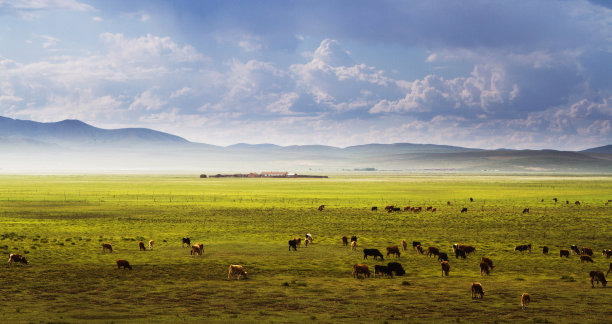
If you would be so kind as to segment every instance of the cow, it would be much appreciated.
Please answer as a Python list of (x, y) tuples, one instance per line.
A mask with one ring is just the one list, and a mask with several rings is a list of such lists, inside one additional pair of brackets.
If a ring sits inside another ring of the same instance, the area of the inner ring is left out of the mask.
[(483, 262), (487, 263), (487, 264), (491, 270), (492, 269), (494, 268), (492, 259), (483, 256), (481, 260)]
[(529, 213), (529, 208), (524, 208), (522, 212), (523, 214), (528, 213)]
[(487, 276), (488, 274), (489, 276), (490, 270), (489, 266), (487, 262), (481, 261), (480, 264), (480, 272), (482, 276), (484, 272)]
[(148, 247), (149, 245), (149, 250), (152, 250), (154, 245), (154, 241), (152, 240), (150, 240), (149, 243)]
[(367, 259), (368, 256), (373, 256), (375, 260), (376, 260), (379, 256), (381, 261), (385, 260), (381, 252), (377, 249), (364, 249), (363, 251), (364, 255), (364, 259)]
[(378, 207), (374, 206), (372, 208), (371, 206), (371, 211), (378, 211)]
[(295, 237), (297, 238), (294, 238), (295, 243), (296, 241), (296, 246), (299, 247), (301, 247), (301, 238), (299, 237)]
[(320, 205), (318, 208), (319, 211), (323, 211), (325, 207), (325, 205)]
[(593, 263), (594, 262), (590, 256), (588, 255), (582, 255), (580, 256), (580, 260), (581, 264), (583, 262), (589, 262)]
[(569, 258), (570, 252), (569, 250), (562, 250), (564, 249), (560, 250), (560, 257), (564, 257), (564, 256), (568, 258)]
[(604, 249), (602, 252), (602, 256), (607, 256), (605, 257), (610, 258), (612, 255), (612, 250)]
[(529, 294), (525, 292), (525, 293), (522, 294), (521, 299), (521, 305), (522, 309), (525, 309), (529, 304), (531, 299)]
[(428, 247), (426, 256), (438, 256), (439, 254), (439, 249), (435, 247)]
[(351, 236), (351, 240), (349, 241), (353, 242), (357, 242), (357, 236), (353, 235)]
[(558, 201), (558, 199), (557, 198), (553, 198), (553, 200), (555, 203), (555, 205)]
[(461, 213), (464, 213), (468, 211), (468, 210), (465, 206), (463, 209), (462, 207)]
[(387, 258), (390, 254), (395, 255), (400, 258), (400, 251), (398, 246), (391, 246), (386, 248), (387, 252)]
[(581, 254), (592, 256), (593, 256), (593, 252), (592, 248), (584, 247), (581, 250)]
[(404, 240), (403, 239), (401, 243), (402, 247), (402, 250), (405, 251), (407, 250), (407, 242)]
[(111, 254), (112, 252), (112, 245), (108, 243), (103, 243), (102, 246), (102, 251), (103, 253), (107, 251), (108, 250)]
[(25, 257), (19, 254), (15, 254), (11, 253), (9, 256), (8, 263), (9, 267), (13, 262), (18, 263), (19, 263), (27, 265), (29, 264)]
[(393, 275), (393, 273), (389, 270), (388, 266), (379, 265), (375, 265), (375, 278), (377, 275), (380, 276), (387, 275), (392, 277)]
[(124, 271), (126, 269), (132, 270), (132, 267), (127, 260), (117, 259), (116, 261), (117, 269), (121, 269), (123, 267)]
[(434, 208), (431, 206), (427, 206), (426, 209), (426, 211), (430, 211)]
[(228, 275), (228, 280), (231, 280), (232, 277), (236, 277), (237, 280), (240, 280), (242, 278), (246, 279), (247, 277), (247, 272), (245, 271), (244, 270), (242, 265), (231, 265), (229, 266)]
[(387, 211), (395, 207), (392, 205), (387, 205), (386, 207), (385, 205), (385, 210), (387, 210)]
[(348, 246), (348, 240), (347, 236), (342, 236), (341, 240), (342, 239), (343, 246)]
[(479, 298), (481, 298), (481, 300), (484, 296), (484, 291), (481, 284), (479, 283), (472, 283), (471, 290), (471, 295), (472, 299)]
[(395, 273), (395, 275), (399, 276), (403, 276), (405, 273), (405, 271), (401, 264), (397, 262), (389, 262), (387, 266), (390, 273)]
[(546, 246), (544, 246), (542, 247), (543, 253), (544, 254), (548, 254), (549, 250), (550, 249)]
[(470, 202), (474, 202), (474, 200), (471, 196), (470, 198)]
[(356, 242), (357, 243), (356, 241), (352, 241), (351, 244), (351, 250), (356, 250), (356, 244), (357, 246)]
[(606, 287), (607, 281), (602, 271), (596, 270), (592, 271), (591, 270), (589, 274), (591, 280), (592, 288), (594, 288), (594, 281), (598, 281), (597, 282), (599, 286), (600, 281), (603, 287)]
[(464, 252), (467, 254), (474, 253), (476, 249), (474, 246), (459, 244), (454, 244), (453, 247), (454, 250), (460, 250)]
[(449, 261), (448, 256), (446, 252), (440, 252), (438, 256), (438, 261)]
[(411, 207), (413, 208), (412, 211), (416, 213), (416, 212), (420, 212), (422, 211), (422, 207)]
[(421, 242), (415, 241), (412, 242), (413, 248), (416, 248), (416, 246), (421, 245)]
[(145, 245), (144, 242), (140, 241), (139, 244), (139, 250), (142, 251), (146, 251)]
[(307, 238), (306, 238), (304, 242), (305, 243), (305, 247), (308, 247), (309, 243), (310, 245), (311, 240)]
[(570, 245), (570, 250), (571, 248), (572, 253), (577, 254), (581, 254), (580, 250), (578, 249), (577, 245)]
[(201, 246), (196, 244), (191, 246), (190, 255), (196, 255), (201, 256), (203, 252), (201, 248)]
[(296, 250), (297, 252), (297, 241), (294, 239), (292, 239), (288, 241), (289, 246), (289, 250), (290, 252), (292, 247), (293, 248), (295, 252)]
[(310, 233), (306, 233), (308, 234), (305, 234), (305, 239), (310, 240), (312, 244), (313, 239), (314, 240), (311, 234)]
[(527, 244), (525, 245), (520, 245), (515, 247), (514, 251), (518, 251), (522, 252), (528, 250), (531, 254), (531, 248), (532, 248), (531, 244)]
[(454, 250), (455, 254), (456, 258), (462, 257), (460, 258), (465, 259), (466, 259), (466, 255), (465, 251), (464, 251), (460, 249), (456, 249)]
[(450, 265), (448, 261), (442, 261), (441, 264), (442, 276), (449, 276), (450, 269)]
[(449, 201), (447, 201), (447, 206), (451, 206), (451, 202)]
[(401, 208), (399, 207), (394, 207), (392, 210), (392, 211), (397, 212), (401, 211)]
[(370, 273), (369, 268), (366, 264), (355, 264), (353, 267), (353, 269), (352, 274), (354, 278), (358, 278), (360, 274), (363, 274), (365, 278), (365, 276), (370, 277)]
[(186, 243), (188, 247), (192, 245), (191, 244), (190, 238), (186, 237), (183, 237), (182, 240), (182, 245), (184, 248)]
[(411, 207), (410, 206), (406, 206), (402, 209), (405, 211), (410, 211), (411, 209)]
[(424, 251), (421, 245), (417, 245), (416, 249), (417, 253), (422, 254), (420, 255), (424, 254)]
[(578, 206), (582, 205), (581, 204), (580, 201), (575, 201), (575, 205)]
[(432, 213), (437, 211), (437, 208), (433, 208), (431, 211)]

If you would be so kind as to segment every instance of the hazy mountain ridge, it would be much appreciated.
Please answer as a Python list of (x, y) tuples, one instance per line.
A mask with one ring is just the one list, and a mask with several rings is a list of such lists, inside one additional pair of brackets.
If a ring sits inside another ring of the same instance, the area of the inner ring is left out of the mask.
[(296, 172), (309, 171), (326, 172), (367, 169), (403, 171), (428, 170), (485, 171), (601, 172), (612, 173), (612, 145), (594, 148), (578, 152), (549, 150), (511, 150), (507, 149), (489, 150), (443, 145), (402, 143), (386, 144), (366, 144), (341, 148), (322, 145), (303, 145), (281, 146), (273, 144), (250, 144), (240, 143), (224, 147), (200, 143), (194, 143), (177, 136), (145, 128), (101, 129), (77, 120), (68, 120), (52, 123), (42, 123), (0, 117), (0, 171), (26, 172), (30, 171), (89, 172), (121, 171), (150, 172), (205, 172), (278, 170)]

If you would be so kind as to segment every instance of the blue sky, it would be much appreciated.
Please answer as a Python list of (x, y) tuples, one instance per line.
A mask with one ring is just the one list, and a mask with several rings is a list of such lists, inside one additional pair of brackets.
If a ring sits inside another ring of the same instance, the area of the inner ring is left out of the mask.
[(76, 118), (101, 128), (144, 127), (168, 132), (199, 142), (220, 145), (239, 143), (319, 144), (343, 147), (356, 144), (405, 142), (443, 144), (485, 148), (552, 149), (575, 150), (612, 143), (612, 8), (606, 1), (262, 1), (146, 1), (0, 0), (0, 116), (49, 122)]

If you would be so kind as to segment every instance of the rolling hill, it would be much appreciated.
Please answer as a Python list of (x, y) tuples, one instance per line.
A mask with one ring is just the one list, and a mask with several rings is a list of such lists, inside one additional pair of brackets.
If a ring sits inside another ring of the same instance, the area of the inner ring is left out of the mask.
[(304, 145), (282, 146), (271, 144), (247, 144), (241, 143), (225, 147), (191, 142), (177, 136), (145, 128), (101, 129), (77, 120), (68, 120), (52, 123), (44, 123), (0, 117), (0, 172), (50, 172), (74, 173), (85, 172), (242, 172), (270, 170), (297, 172), (334, 172), (364, 170), (403, 172), (431, 171), (504, 172), (519, 172), (612, 173), (612, 145), (577, 152), (548, 150), (490, 150), (442, 145), (402, 143), (386, 144), (367, 144), (342, 148), (320, 145)]

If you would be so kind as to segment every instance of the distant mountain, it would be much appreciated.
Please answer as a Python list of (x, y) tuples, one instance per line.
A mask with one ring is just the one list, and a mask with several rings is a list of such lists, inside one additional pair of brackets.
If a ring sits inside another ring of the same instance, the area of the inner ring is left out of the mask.
[(35, 141), (38, 142), (71, 146), (76, 145), (134, 145), (162, 143), (169, 144), (188, 143), (188, 141), (178, 136), (143, 128), (129, 128), (108, 130), (95, 127), (78, 120), (64, 120), (59, 122), (45, 123), (23, 120), (12, 119), (4, 117), (0, 117), (0, 137), (9, 138), (13, 140)]
[(304, 145), (282, 146), (271, 144), (236, 144), (225, 147), (191, 142), (177, 136), (145, 128), (101, 129), (76, 120), (68, 120), (52, 123), (44, 123), (0, 117), (0, 173), (62, 172), (66, 173), (93, 172), (153, 172), (204, 173), (282, 171), (305, 173), (343, 172), (347, 170), (357, 172), (385, 171), (394, 172), (415, 172), (436, 170), (446, 172), (535, 172), (578, 173), (583, 172), (612, 173), (612, 145), (594, 148), (579, 152), (548, 150), (515, 150), (507, 149), (489, 150), (443, 145), (402, 143), (357, 145), (343, 148), (321, 145)]
[(592, 148), (585, 150), (581, 151), (583, 152), (594, 153), (599, 153), (612, 154), (612, 144), (608, 145)]

